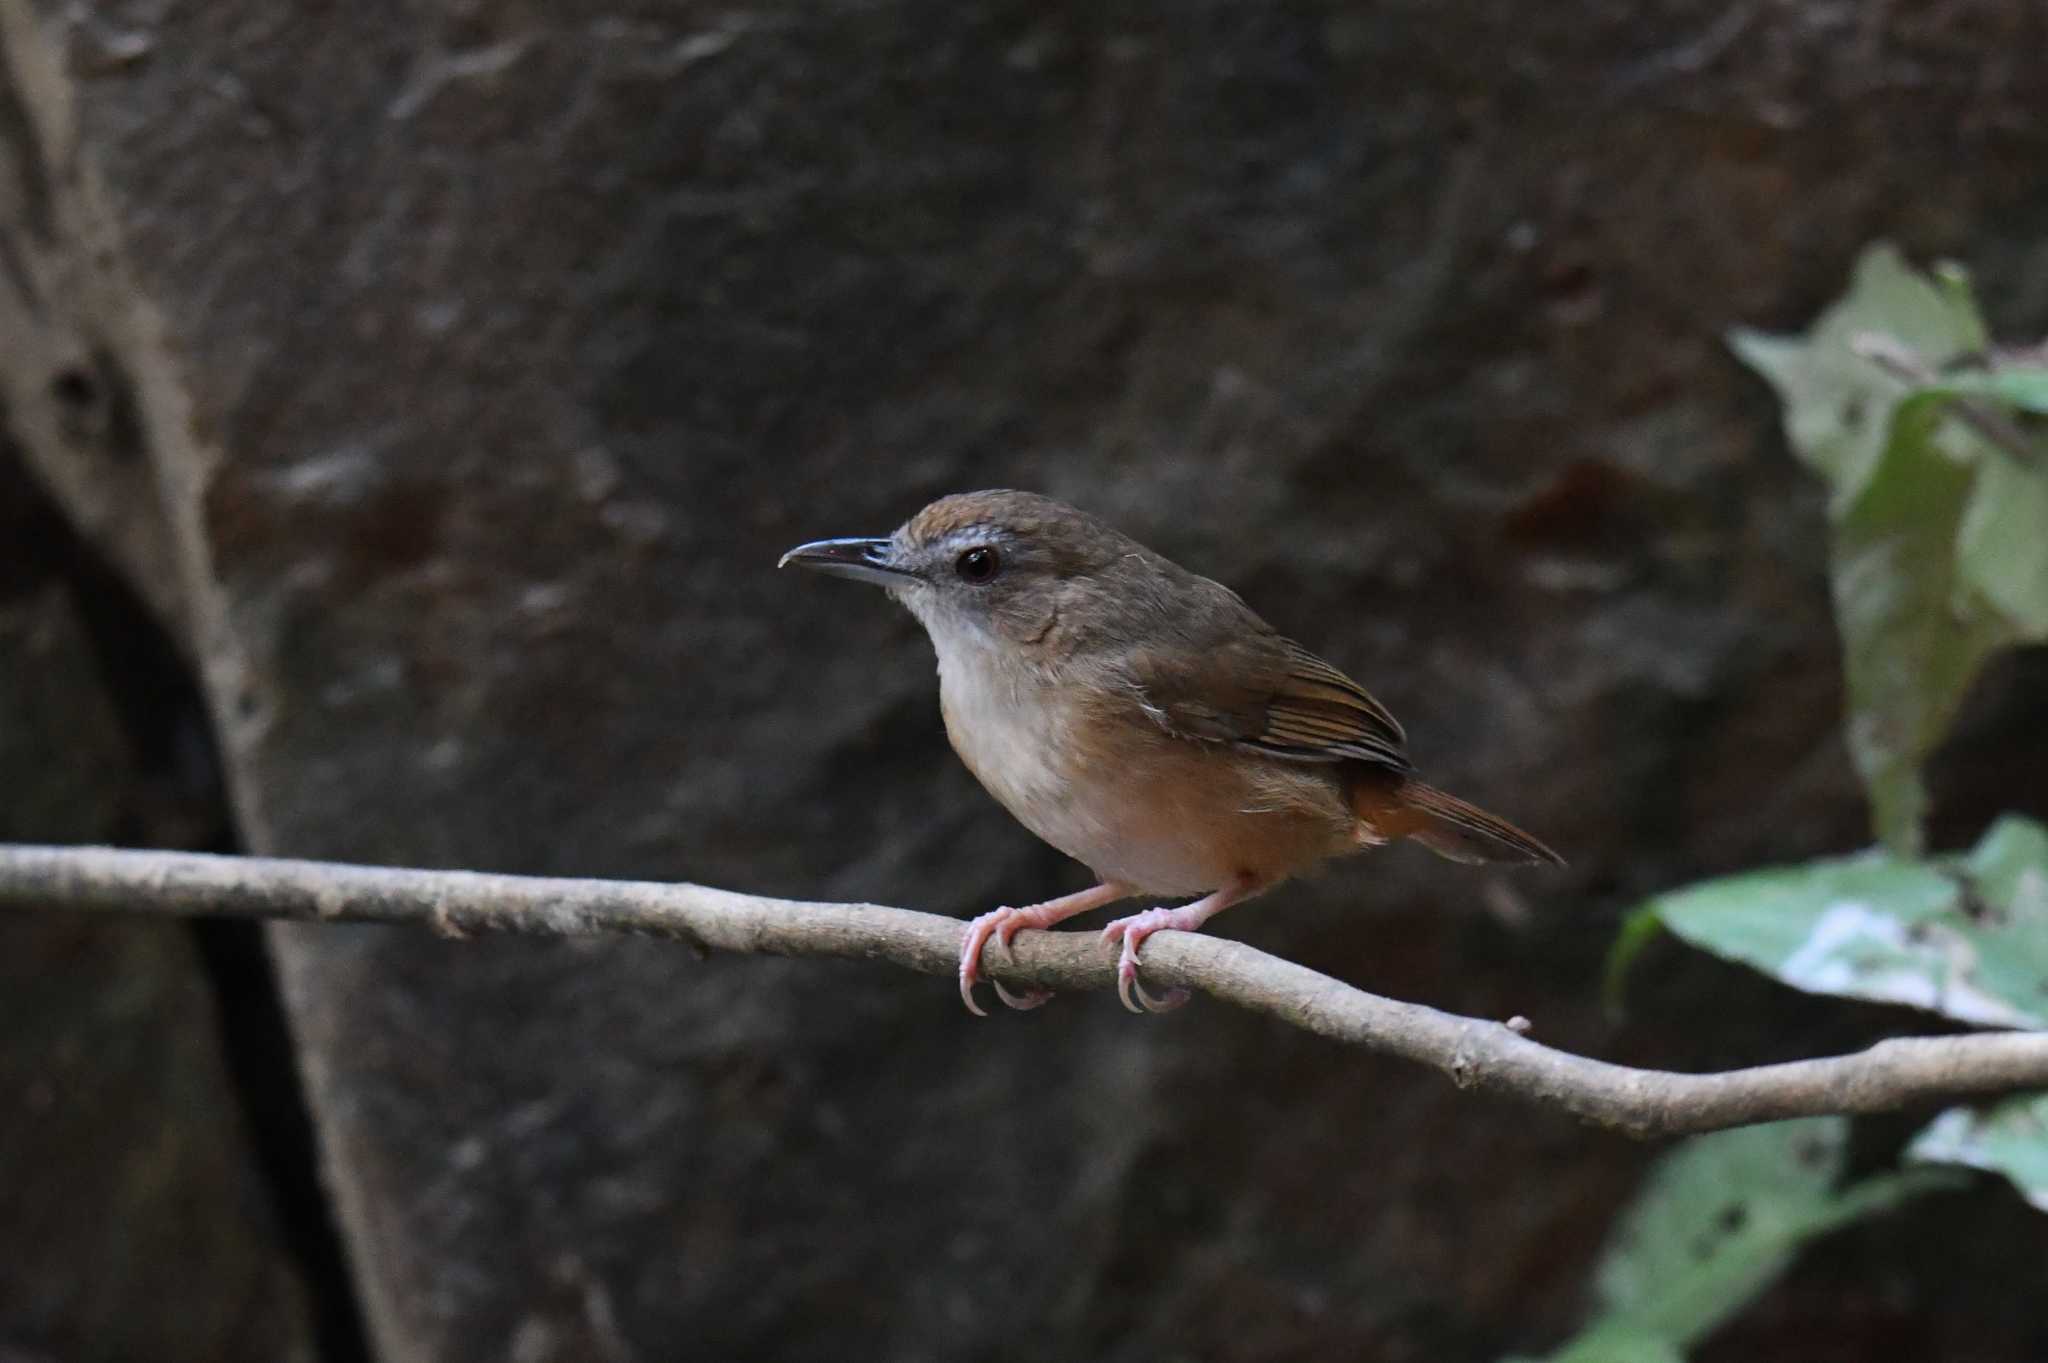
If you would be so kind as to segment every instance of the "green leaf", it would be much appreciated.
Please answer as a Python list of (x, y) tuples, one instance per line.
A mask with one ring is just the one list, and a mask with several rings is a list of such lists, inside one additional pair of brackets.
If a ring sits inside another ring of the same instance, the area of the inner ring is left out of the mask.
[(1655, 898), (1642, 910), (1695, 947), (1744, 963), (1804, 991), (1915, 1006), (1972, 1024), (2029, 1028), (2048, 1026), (2048, 827), (2010, 815), (2000, 820), (1967, 856), (1915, 861), (1879, 851), (1708, 881)]
[(2008, 457), (1992, 458), (1979, 469), (1975, 489), (1960, 525), (1957, 548), (1959, 572), (1965, 586), (1981, 594), (1989, 605), (2012, 623), (2018, 636), (2035, 639), (2048, 638), (2048, 448), (2044, 448), (2042, 471), (2025, 470)]
[(2008, 815), (1996, 822), (1961, 861), (1983, 901), (2001, 911), (2011, 927), (2027, 938), (2048, 930), (2048, 826), (2020, 816)]
[(1912, 269), (1894, 246), (1879, 242), (1865, 249), (1855, 266), (1849, 291), (1822, 314), (1805, 338), (1778, 337), (1741, 329), (1730, 334), (1731, 348), (1778, 389), (1788, 441), (1797, 453), (1832, 483), (1838, 505), (1858, 495), (1884, 446), (1887, 411), (1909, 386), (1857, 352), (1851, 343), (1868, 334), (1884, 335), (1911, 349), (1933, 368), (1984, 346), (1983, 328), (1972, 306), (1959, 303), (1953, 289), (1944, 289)]
[(1988, 656), (2020, 635), (2010, 622), (1967, 588), (1958, 571), (1958, 535), (1977, 470), (1952, 458), (1934, 438), (1945, 417), (1940, 402), (1917, 398), (1896, 407), (1888, 440), (1861, 491), (1840, 512), (1835, 530), (1832, 573), (1837, 624), (1842, 636), (1849, 707), (1848, 746), (1871, 797), (1877, 833), (1886, 845), (1903, 852), (1918, 851), (1925, 800), (1920, 768), (1945, 732), (1971, 680)]
[(1720, 1132), (1686, 1142), (1657, 1162), (1635, 1201), (1614, 1229), (1595, 1277), (1600, 1313), (1591, 1327), (1551, 1357), (1550, 1363), (1636, 1363), (1677, 1357), (1778, 1278), (1804, 1241), (1953, 1180), (1928, 1169), (1874, 1178), (1840, 1191), (1835, 1186), (1843, 1168), (1848, 1121), (1828, 1116)]
[[(1548, 1357), (1543, 1363), (1683, 1363), (1684, 1356), (1681, 1350), (1666, 1337), (1621, 1322), (1601, 1326), (1582, 1334)], [(1538, 1363), (1538, 1361), (1507, 1359), (1502, 1363)]]
[[(1911, 1143), (1907, 1158), (1923, 1163), (1960, 1165), (2000, 1173), (2034, 1206), (2048, 1212), (2048, 1093), (2013, 1097), (1984, 1108), (1957, 1107), (1943, 1112)], [(2015, 816), (2001, 820), (1962, 862), (1979, 904), (1978, 915), (1994, 938), (1986, 949), (2039, 960), (2048, 949), (2048, 827)]]
[(1638, 1199), (1617, 1225), (1596, 1276), (1596, 1291), (1605, 1313), (1683, 1344), (1696, 1340), (1777, 1276), (1806, 1228), (1826, 1223), (1831, 1188), (1841, 1169), (1848, 1123), (1839, 1119), (1814, 1119), (1735, 1130), (1689, 1141), (1657, 1163)]
[(1960, 263), (1952, 261), (1938, 261), (1930, 272), (1931, 281), (1949, 308), (1958, 331), (1961, 349), (1973, 352), (1987, 350), (1991, 345), (1991, 337), (1982, 319), (1968, 272)]
[[(1992, 402), (2036, 411), (2048, 406), (2048, 370), (2021, 365), (1943, 375), (1952, 360), (1988, 349), (1986, 331), (1962, 273), (1951, 267), (1926, 277), (1912, 270), (1895, 249), (1879, 243), (1860, 258), (1849, 291), (1801, 338), (1732, 334), (1735, 352), (1772, 382), (1783, 402), (1786, 433), (1795, 451), (1831, 484), (1832, 568), (1836, 619), (1844, 644), (1850, 752), (1869, 793), (1879, 840), (1900, 853), (1917, 851), (1926, 802), (1920, 768), (1945, 733), (1973, 677), (1992, 652), (2048, 634), (2048, 448), (2039, 461), (2017, 459), (1953, 416), (1957, 401)], [(1893, 348), (1939, 379), (1913, 385), (1873, 357)]]
[(1956, 1107), (1943, 1112), (1913, 1140), (1906, 1154), (1909, 1159), (1923, 1163), (1965, 1166), (2002, 1174), (2034, 1207), (2048, 1212), (2048, 1093), (2011, 1098), (1986, 1108)]
[(1913, 391), (1947, 397), (1979, 398), (2038, 414), (2048, 414), (2048, 369), (2022, 365), (1979, 371), (1967, 371), (1944, 375), (1935, 382)]
[[(2048, 439), (2043, 439), (2034, 460), (2025, 460), (2006, 450), (1982, 461), (1959, 529), (1958, 564), (1963, 579), (2028, 637), (2048, 637), (2048, 513)], [(1910, 392), (1907, 401), (1975, 400), (2037, 413), (2048, 413), (2048, 368), (2009, 364), (1997, 369), (1950, 374)]]
[(1604, 1007), (1610, 1015), (1619, 1016), (1624, 1010), (1626, 975), (1643, 949), (1664, 931), (1664, 926), (1652, 905), (1644, 905), (1630, 913), (1625, 919), (1609, 951), (1604, 969), (1602, 995)]

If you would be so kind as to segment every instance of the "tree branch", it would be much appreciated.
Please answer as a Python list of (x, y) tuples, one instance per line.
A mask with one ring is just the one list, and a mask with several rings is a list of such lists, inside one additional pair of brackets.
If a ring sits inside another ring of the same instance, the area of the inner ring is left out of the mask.
[[(953, 974), (965, 929), (960, 920), (889, 907), (777, 900), (686, 884), (545, 878), (112, 849), (0, 845), (0, 907), (424, 925), (451, 937), (493, 930), (541, 935), (640, 934), (681, 941), (700, 950), (884, 960), (927, 974)], [(2048, 1033), (2002, 1032), (1886, 1040), (1860, 1053), (1709, 1074), (1636, 1070), (1549, 1048), (1520, 1034), (1526, 1024), (1475, 1019), (1376, 996), (1240, 943), (1203, 935), (1163, 931), (1143, 948), (1146, 974), (1156, 983), (1192, 988), (1322, 1035), (1433, 1066), (1464, 1088), (1503, 1093), (1566, 1109), (1591, 1122), (1643, 1138), (1691, 1133), (1796, 1116), (1887, 1111), (1921, 1103), (2048, 1086)], [(1112, 986), (1115, 956), (1092, 933), (1031, 931), (1017, 937), (1011, 959), (991, 951), (984, 967), (1009, 982), (1071, 991)]]

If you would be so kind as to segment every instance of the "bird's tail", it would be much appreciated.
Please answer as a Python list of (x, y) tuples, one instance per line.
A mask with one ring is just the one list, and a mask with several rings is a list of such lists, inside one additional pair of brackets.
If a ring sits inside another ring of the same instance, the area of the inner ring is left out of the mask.
[(1447, 859), (1463, 863), (1518, 862), (1565, 864), (1561, 856), (1537, 838), (1508, 822), (1411, 776), (1382, 772), (1363, 772), (1353, 781), (1349, 799), (1360, 824), (1361, 841), (1379, 843), (1408, 837)]

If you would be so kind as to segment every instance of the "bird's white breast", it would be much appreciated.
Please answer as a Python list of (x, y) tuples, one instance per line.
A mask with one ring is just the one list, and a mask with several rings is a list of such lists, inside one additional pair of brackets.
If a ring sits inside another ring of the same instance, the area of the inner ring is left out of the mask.
[(1160, 894), (1201, 894), (1223, 882), (1196, 824), (1156, 815), (1160, 802), (1144, 789), (1145, 772), (1104, 770), (1103, 744), (1087, 742), (1078, 729), (1088, 718), (1075, 700), (1075, 687), (968, 637), (950, 639), (938, 648), (942, 708), (951, 744), (984, 787), (1028, 830), (1104, 878)]
[(977, 640), (965, 639), (939, 650), (942, 710), (950, 740), (965, 763), (992, 795), (1031, 830), (1071, 855), (1081, 855), (1074, 844), (1093, 841), (1086, 815), (1072, 810), (1074, 777), (1068, 715), (1055, 682), (1007, 659)]

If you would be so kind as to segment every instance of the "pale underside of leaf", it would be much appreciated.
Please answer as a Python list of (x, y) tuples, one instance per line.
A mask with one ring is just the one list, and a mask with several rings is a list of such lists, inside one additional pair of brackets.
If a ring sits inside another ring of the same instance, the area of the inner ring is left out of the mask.
[(2032, 1206), (2048, 1212), (2048, 1094), (2030, 1094), (2011, 1098), (1984, 1108), (1958, 1107), (1943, 1112), (1911, 1142), (1907, 1157), (1921, 1163), (1965, 1166), (2003, 1175)]
[(1978, 1026), (2048, 1027), (2048, 827), (2013, 815), (1995, 824), (1970, 854), (1924, 861), (1877, 852), (1749, 873), (1695, 885), (1651, 900), (1642, 912), (1694, 946), (1737, 960), (1801, 990), (1921, 1008)]

